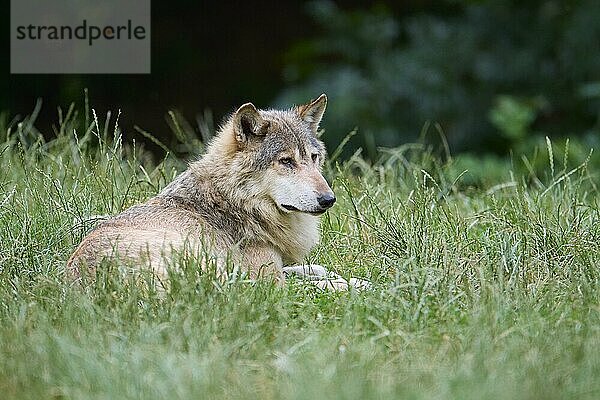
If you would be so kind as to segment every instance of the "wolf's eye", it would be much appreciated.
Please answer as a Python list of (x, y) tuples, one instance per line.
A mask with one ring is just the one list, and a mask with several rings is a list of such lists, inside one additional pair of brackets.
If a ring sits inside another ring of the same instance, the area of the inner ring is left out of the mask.
[(317, 163), (318, 161), (318, 155), (319, 154), (316, 153), (312, 154), (311, 158), (312, 156), (312, 159), (313, 163)]
[(285, 157), (280, 159), (279, 158), (279, 163), (287, 167), (293, 167), (295, 164), (295, 162), (293, 158), (289, 157)]

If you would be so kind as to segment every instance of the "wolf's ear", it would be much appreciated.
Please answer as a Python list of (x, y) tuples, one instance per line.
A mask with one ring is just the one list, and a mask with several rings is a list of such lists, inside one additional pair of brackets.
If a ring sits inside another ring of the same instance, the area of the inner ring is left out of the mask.
[(238, 109), (234, 114), (233, 119), (234, 131), (236, 139), (239, 143), (245, 143), (254, 136), (264, 136), (268, 127), (268, 123), (261, 117), (255, 106), (251, 103), (247, 103), (238, 108)]
[(310, 125), (312, 130), (316, 133), (319, 127), (319, 125), (325, 111), (327, 103), (327, 97), (325, 94), (321, 94), (316, 100), (314, 100), (307, 104), (298, 107), (297, 111), (301, 118)]

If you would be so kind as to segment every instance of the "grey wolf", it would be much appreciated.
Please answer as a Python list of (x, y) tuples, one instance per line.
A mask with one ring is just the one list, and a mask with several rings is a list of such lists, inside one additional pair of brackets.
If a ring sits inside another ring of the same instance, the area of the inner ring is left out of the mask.
[[(336, 196), (321, 173), (326, 154), (325, 146), (316, 135), (327, 104), (327, 97), (323, 94), (314, 101), (286, 110), (259, 110), (251, 103), (242, 104), (227, 120), (209, 144), (205, 154), (154, 197), (142, 204), (136, 205), (101, 223), (86, 236), (67, 262), (68, 270), (77, 277), (95, 270), (103, 259), (116, 257), (140, 268), (149, 268), (160, 277), (166, 278), (172, 252), (205, 251), (215, 258), (219, 269), (228, 261), (238, 265), (252, 279), (269, 276), (279, 282), (284, 281), (284, 274), (315, 275), (324, 279), (327, 270), (317, 268), (299, 269), (293, 266), (301, 261), (319, 241), (319, 216), (335, 204)], [(336, 289), (343, 289), (344, 282), (334, 284)]]

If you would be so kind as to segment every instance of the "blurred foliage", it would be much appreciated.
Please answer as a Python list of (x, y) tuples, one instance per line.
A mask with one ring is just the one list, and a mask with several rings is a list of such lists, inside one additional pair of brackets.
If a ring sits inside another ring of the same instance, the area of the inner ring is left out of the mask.
[(396, 15), (382, 4), (366, 10), (343, 11), (330, 1), (310, 2), (309, 13), (322, 29), (315, 38), (300, 42), (287, 53), (285, 75), (289, 88), (279, 95), (277, 105), (301, 102), (322, 92), (329, 94), (330, 102), (324, 125), (327, 130), (325, 139), (332, 148), (353, 128), (359, 127), (359, 133), (347, 148), (347, 156), (356, 145), (365, 147), (369, 155), (374, 156), (377, 146), (394, 146), (417, 138), (427, 120), (440, 123), (453, 151), (489, 151), (499, 154), (526, 142), (529, 136), (585, 135), (589, 138), (598, 134), (600, 101), (600, 3), (594, 0), (570, 1), (477, 1), (425, 2), (417, 11)]
[(492, 123), (500, 132), (504, 136), (509, 140), (516, 141), (526, 137), (530, 128), (537, 116), (537, 112), (540, 107), (540, 102), (522, 101), (512, 96), (498, 96), (496, 103), (490, 111), (489, 118)]

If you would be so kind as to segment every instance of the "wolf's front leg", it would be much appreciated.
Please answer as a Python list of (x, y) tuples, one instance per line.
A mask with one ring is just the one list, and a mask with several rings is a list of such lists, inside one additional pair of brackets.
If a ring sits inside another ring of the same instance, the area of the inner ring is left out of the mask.
[(242, 251), (242, 264), (247, 271), (250, 279), (265, 278), (272, 277), (277, 283), (282, 284), (285, 280), (282, 271), (283, 262), (280, 254), (271, 248), (264, 246), (259, 246), (254, 245), (244, 247)]
[(286, 266), (281, 269), (285, 277), (295, 276), (312, 281), (317, 280), (323, 279), (328, 277), (328, 272), (326, 268), (320, 265), (314, 264), (309, 264), (305, 265), (298, 265)]
[(348, 281), (343, 278), (339, 275), (332, 271), (328, 271), (325, 267), (315, 264), (311, 264), (307, 265), (300, 265), (288, 266), (281, 268), (285, 277), (294, 276), (307, 280), (311, 283), (323, 290), (342, 291), (347, 291), (350, 287), (360, 290), (372, 288), (370, 282), (357, 278), (352, 278)]

